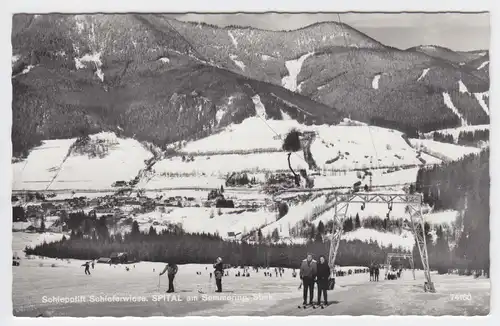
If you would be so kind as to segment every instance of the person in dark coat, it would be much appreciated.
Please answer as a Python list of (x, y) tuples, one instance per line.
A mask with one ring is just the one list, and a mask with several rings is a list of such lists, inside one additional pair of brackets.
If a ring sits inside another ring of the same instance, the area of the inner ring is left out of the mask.
[(312, 254), (308, 254), (306, 259), (303, 260), (300, 269), (300, 278), (303, 284), (303, 305), (307, 304), (307, 295), (309, 291), (309, 304), (313, 303), (314, 288), (314, 284), (317, 272), (317, 265), (316, 261), (312, 259)]
[(218, 257), (216, 262), (213, 266), (215, 270), (214, 273), (216, 281), (217, 290), (214, 292), (222, 292), (222, 283), (223, 269), (222, 258), (220, 257)]
[(86, 267), (85, 268), (85, 274), (87, 275), (91, 275), (90, 270), (90, 263), (88, 262), (84, 263), (82, 266)]
[(169, 282), (169, 286), (167, 292), (167, 293), (171, 293), (174, 292), (174, 280), (175, 276), (178, 271), (178, 266), (175, 264), (171, 262), (169, 262), (165, 267), (163, 271), (159, 274), (160, 276), (167, 272)]
[(325, 256), (321, 255), (319, 259), (319, 263), (317, 265), (317, 273), (318, 295), (318, 299), (317, 304), (320, 305), (321, 303), (321, 297), (323, 293), (324, 303), (326, 305), (328, 304), (327, 295), (328, 285), (330, 273), (330, 268), (327, 262), (326, 261)]

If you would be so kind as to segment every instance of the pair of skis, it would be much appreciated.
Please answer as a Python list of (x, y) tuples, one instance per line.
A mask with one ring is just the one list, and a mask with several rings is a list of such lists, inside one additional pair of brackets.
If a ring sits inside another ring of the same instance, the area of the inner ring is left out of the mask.
[(321, 304), (317, 305), (313, 303), (311, 304), (307, 304), (299, 305), (298, 308), (301, 309), (306, 309), (312, 307), (310, 308), (317, 309), (315, 308), (319, 306), (322, 309), (324, 309), (325, 306), (328, 306), (328, 304)]
[(306, 309), (310, 307), (313, 307), (311, 308), (316, 309), (316, 306), (312, 303), (310, 304), (303, 304), (298, 306), (299, 309)]
[[(328, 304), (322, 304), (316, 305), (313, 303), (309, 303), (311, 304), (307, 304), (299, 305), (298, 308), (301, 309), (307, 309), (309, 307), (313, 307), (311, 308), (316, 309), (317, 306), (321, 307), (321, 309), (324, 309), (325, 306), (328, 306)], [(299, 291), (301, 289), (303, 285), (303, 281), (302, 280), (298, 287)]]

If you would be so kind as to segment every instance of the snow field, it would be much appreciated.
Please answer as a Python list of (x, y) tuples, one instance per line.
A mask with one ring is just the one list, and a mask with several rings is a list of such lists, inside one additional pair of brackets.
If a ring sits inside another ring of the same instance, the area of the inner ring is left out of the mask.
[(458, 110), (453, 103), (449, 94), (445, 92), (441, 93), (443, 94), (444, 104), (460, 119), (462, 127), (463, 126), (467, 126), (469, 124), (468, 123), (463, 116)]
[[(98, 314), (124, 316), (140, 315), (140, 310), (146, 310), (151, 315), (185, 316), (190, 315), (216, 315), (221, 316), (257, 314), (270, 315), (296, 315), (302, 313), (295, 308), (301, 300), (302, 291), (297, 289), (301, 280), (292, 277), (291, 269), (286, 269), (282, 277), (276, 277), (273, 268), (269, 270), (273, 277), (265, 277), (262, 269), (257, 273), (250, 269), (250, 277), (234, 277), (235, 273), (241, 269), (228, 269), (229, 275), (223, 278), (223, 294), (216, 294), (214, 280), (210, 280), (209, 274), (214, 269), (209, 265), (180, 265), (175, 281), (176, 294), (183, 302), (153, 302), (153, 295), (164, 294), (167, 286), (167, 278), (158, 276), (165, 263), (142, 262), (129, 266), (130, 270), (126, 271), (124, 265), (116, 265), (96, 264), (91, 276), (84, 275), (82, 261), (45, 259), (36, 258), (31, 260), (21, 259), (21, 267), (13, 267), (13, 306), (15, 314), (35, 315), (41, 312), (50, 313), (54, 315), (81, 315), (83, 311), (86, 316)], [(369, 273), (356, 274), (336, 278), (336, 289), (329, 292), (329, 299), (340, 302), (323, 310), (308, 311), (307, 314), (339, 314), (330, 310), (349, 308), (344, 314), (356, 314), (355, 307), (363, 307), (363, 314), (445, 314), (464, 315), (477, 310), (479, 314), (490, 307), (488, 303), (490, 287), (489, 280), (455, 275), (432, 275), (437, 290), (437, 294), (424, 294), (422, 287), (424, 277), (422, 271), (416, 270), (416, 280), (413, 280), (411, 270), (405, 270), (400, 280), (388, 281), (369, 282)], [(147, 297), (148, 302), (141, 304), (113, 303), (90, 303), (91, 296)], [(45, 303), (43, 298), (84, 296), (88, 302), (69, 304)], [(471, 300), (451, 307), (450, 295), (454, 293), (471, 294)], [(376, 308), (366, 302), (367, 298), (374, 298), (383, 305)], [(187, 302), (187, 296), (197, 296), (201, 302), (193, 303)], [(232, 300), (223, 300), (222, 296), (232, 296)], [(429, 301), (432, 301), (433, 312), (428, 309)], [(340, 268), (345, 270), (357, 268), (350, 266)], [(214, 305), (210, 300), (219, 301)], [(202, 296), (209, 299), (203, 302)], [(71, 295), (66, 291), (71, 288)], [(260, 299), (253, 299), (260, 294)], [(124, 307), (117, 309), (117, 305)]]
[(103, 140), (111, 144), (107, 155), (102, 158), (90, 158), (89, 156), (72, 153), (66, 158), (71, 146), (77, 139), (53, 140), (44, 141), (43, 145), (34, 149), (25, 161), (13, 164), (13, 190), (44, 190), (50, 183), (53, 177), (57, 175), (49, 190), (66, 189), (112, 189), (112, 183), (119, 180), (131, 181), (144, 166), (144, 161), (153, 156), (137, 140), (117, 138), (113, 133), (100, 133), (91, 136), (92, 140)]
[[(165, 213), (155, 212), (139, 215), (133, 218), (138, 221), (141, 231), (147, 231), (152, 225), (158, 232), (168, 227), (161, 224), (165, 221), (171, 223), (177, 223), (181, 224), (184, 230), (191, 233), (198, 232), (217, 233), (224, 238), (228, 238), (227, 233), (232, 232), (238, 233), (239, 232), (249, 231), (253, 228), (276, 219), (276, 213), (267, 211), (262, 208), (254, 211), (239, 209), (220, 208), (222, 209), (198, 207), (172, 208), (168, 207)], [(153, 225), (155, 221), (160, 225)], [(213, 218), (210, 217), (213, 212)]]
[(415, 148), (420, 148), (424, 151), (431, 155), (438, 157), (446, 161), (453, 161), (458, 160), (467, 155), (472, 154), (477, 154), (481, 151), (479, 148), (463, 146), (439, 142), (427, 139), (410, 139), (410, 141)]
[(314, 53), (308, 53), (303, 55), (299, 58), (295, 60), (289, 60), (284, 63), (289, 73), (289, 75), (282, 78), (282, 86), (291, 91), (294, 92), (297, 90), (297, 78), (301, 70), (302, 66), (304, 62), (309, 56), (314, 55)]

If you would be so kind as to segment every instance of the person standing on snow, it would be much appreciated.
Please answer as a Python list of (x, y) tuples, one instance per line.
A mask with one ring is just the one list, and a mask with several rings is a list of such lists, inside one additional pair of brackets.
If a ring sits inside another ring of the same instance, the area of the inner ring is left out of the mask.
[(312, 254), (309, 253), (306, 259), (303, 260), (300, 269), (300, 278), (303, 284), (303, 305), (307, 304), (307, 295), (309, 291), (309, 304), (313, 304), (314, 284), (317, 272), (317, 264), (315, 260), (313, 260)]
[(215, 270), (214, 273), (216, 281), (217, 290), (214, 292), (222, 292), (222, 283), (223, 269), (222, 258), (220, 257), (219, 256), (213, 266)]
[(91, 275), (90, 270), (90, 263), (88, 262), (85, 263), (81, 265), (84, 266), (85, 266), (85, 274), (87, 275)]
[(169, 262), (165, 267), (163, 271), (159, 274), (160, 276), (167, 272), (169, 282), (169, 286), (167, 292), (167, 293), (171, 293), (174, 292), (174, 286), (173, 282), (178, 269), (177, 265), (171, 262)]
[(328, 285), (330, 273), (330, 267), (329, 267), (327, 262), (326, 261), (325, 256), (321, 255), (319, 259), (319, 263), (317, 265), (317, 273), (318, 295), (318, 299), (317, 304), (320, 305), (321, 303), (321, 296), (323, 293), (324, 303), (326, 305), (328, 305), (327, 294)]
[(378, 264), (376, 264), (374, 268), (375, 280), (376, 281), (378, 282), (379, 281), (379, 277), (380, 269)]

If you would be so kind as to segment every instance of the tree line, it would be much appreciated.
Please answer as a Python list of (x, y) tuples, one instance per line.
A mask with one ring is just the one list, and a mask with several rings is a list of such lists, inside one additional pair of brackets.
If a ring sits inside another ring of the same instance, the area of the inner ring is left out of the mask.
[[(328, 255), (330, 241), (311, 241), (305, 244), (273, 244), (263, 240), (259, 243), (253, 243), (230, 241), (223, 240), (218, 234), (190, 233), (167, 231), (157, 232), (152, 226), (148, 232), (141, 233), (136, 226), (131, 231), (123, 236), (119, 235), (112, 235), (107, 238), (91, 237), (81, 237), (81, 233), (72, 235), (57, 242), (43, 243), (33, 248), (27, 247), (24, 252), (29, 255), (38, 255), (55, 258), (70, 258), (88, 260), (108, 257), (114, 252), (127, 252), (128, 256), (140, 261), (173, 262), (180, 264), (195, 263), (212, 263), (218, 256), (223, 257), (226, 263), (236, 266), (277, 266), (293, 268), (298, 268), (301, 262), (310, 251), (317, 257), (322, 254)], [(377, 242), (348, 241), (342, 240), (340, 245), (336, 263), (345, 266), (365, 266), (374, 261), (382, 264), (388, 252), (403, 252), (400, 248), (396, 248), (380, 246)]]
[[(466, 146), (475, 146), (480, 141), (489, 141), (489, 129), (484, 129), (486, 130), (464, 131), (460, 132), (457, 139), (456, 144)], [(446, 134), (436, 131), (432, 134), (434, 139), (432, 140), (446, 143), (455, 144), (455, 140), (452, 134)]]
[[(437, 211), (450, 209), (458, 211), (458, 215), (452, 229), (447, 232), (438, 230), (436, 234), (439, 240), (432, 253), (441, 264), (471, 269), (481, 269), (489, 272), (490, 263), (489, 254), (489, 247), (490, 235), (489, 224), (490, 208), (489, 147), (478, 154), (468, 155), (461, 160), (430, 168), (422, 168), (418, 171), (415, 191), (423, 193), (424, 202), (430, 205)], [(449, 246), (444, 246), (445, 241)], [(453, 245), (451, 249), (449, 244)]]

